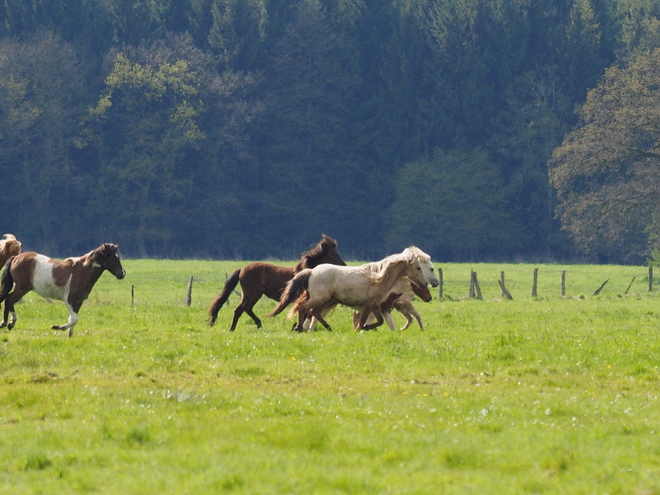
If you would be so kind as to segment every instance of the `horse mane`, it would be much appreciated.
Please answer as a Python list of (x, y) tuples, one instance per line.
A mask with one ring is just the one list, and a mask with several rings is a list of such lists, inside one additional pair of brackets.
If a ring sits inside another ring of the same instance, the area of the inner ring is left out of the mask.
[(294, 272), (298, 272), (303, 269), (315, 266), (313, 262), (325, 254), (331, 249), (336, 249), (338, 243), (336, 240), (322, 233), (322, 240), (306, 252), (302, 254), (300, 259), (294, 268)]
[(431, 260), (431, 256), (424, 252), (420, 249), (415, 246), (411, 246), (407, 248), (403, 251), (410, 251), (416, 256), (423, 262), (427, 262)]
[(370, 282), (373, 284), (380, 284), (388, 273), (391, 266), (400, 263), (407, 263), (413, 260), (416, 255), (409, 251), (404, 250), (404, 252), (391, 255), (380, 261), (380, 270), (368, 273)]
[(117, 248), (111, 244), (107, 243), (102, 243), (99, 247), (80, 257), (83, 261), (83, 266), (86, 267), (94, 262), (99, 260), (99, 258), (103, 255), (103, 251), (112, 248)]

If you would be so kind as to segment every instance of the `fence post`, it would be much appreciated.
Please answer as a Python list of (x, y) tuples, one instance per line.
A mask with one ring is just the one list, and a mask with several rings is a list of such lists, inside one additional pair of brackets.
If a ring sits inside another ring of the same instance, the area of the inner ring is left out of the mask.
[(502, 292), (502, 296), (508, 299), (509, 300), (513, 300), (513, 298), (509, 291), (506, 289), (505, 284), (505, 275), (504, 271), (501, 271), (499, 283)]
[(443, 299), (443, 270), (442, 268), (438, 268), (438, 274), (439, 282), (438, 291), (438, 295), (439, 299)]
[(651, 266), (649, 266), (648, 282), (649, 292), (652, 292), (653, 290), (653, 267)]
[(187, 291), (186, 302), (186, 306), (189, 307), (191, 306), (192, 294), (193, 276), (191, 276), (189, 282)]
[(562, 270), (561, 275), (561, 295), (562, 297), (565, 296), (566, 292), (566, 270)]
[(540, 269), (536, 268), (535, 267), (533, 274), (533, 281), (532, 294), (531, 292), (532, 297), (537, 297), (537, 290), (538, 270)]

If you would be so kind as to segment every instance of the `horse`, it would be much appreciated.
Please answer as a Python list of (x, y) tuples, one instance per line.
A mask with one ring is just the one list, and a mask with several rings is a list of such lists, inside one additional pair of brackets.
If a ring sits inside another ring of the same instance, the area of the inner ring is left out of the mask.
[[(104, 243), (98, 248), (82, 256), (58, 260), (33, 252), (22, 253), (10, 259), (7, 263), (0, 282), (0, 304), (5, 301), (3, 317), (0, 328), (7, 326), (9, 330), (13, 329), (17, 319), (14, 306), (25, 294), (33, 290), (44, 297), (61, 300), (65, 303), (69, 312), (69, 318), (66, 324), (53, 326), (52, 329), (63, 330), (68, 329), (68, 337), (72, 337), (74, 328), (78, 320), (78, 311), (91, 292), (94, 285), (106, 269), (120, 280), (124, 278), (126, 273), (122, 266), (118, 253), (118, 244)], [(8, 323), (9, 312), (12, 317)]]
[[(296, 301), (289, 315), (298, 314), (297, 331), (303, 331), (305, 320), (309, 317), (315, 318), (328, 330), (332, 330), (323, 317), (323, 312), (338, 304), (361, 308), (362, 316), (357, 329), (367, 330), (381, 326), (384, 320), (379, 306), (388, 296), (398, 280), (405, 276), (414, 284), (420, 287), (426, 287), (427, 283), (418, 256), (409, 249), (399, 254), (393, 255), (381, 261), (381, 270), (373, 271), (373, 264), (352, 267), (323, 264), (311, 269), (303, 269), (288, 282), (279, 304), (268, 316), (275, 316), (291, 303)], [(373, 312), (376, 319), (375, 323), (365, 325), (366, 318)]]
[[(425, 302), (431, 301), (432, 297), (428, 287), (421, 288), (410, 283), (405, 277), (396, 283), (387, 299), (379, 306), (384, 318), (391, 330), (397, 330), (391, 314), (392, 309), (396, 309), (406, 318), (407, 322), (401, 329), (402, 331), (407, 329), (413, 321), (413, 316), (417, 321), (420, 329), (424, 329), (420, 314), (417, 311), (412, 304), (413, 297), (418, 296)], [(354, 327), (357, 327), (362, 315), (361, 311), (354, 311), (353, 320)], [(373, 315), (370, 315), (367, 320), (368, 324), (372, 319)]]
[(4, 234), (3, 238), (0, 242), (0, 267), (6, 263), (8, 259), (21, 253), (21, 242), (17, 240), (15, 236), (11, 234)]
[[(412, 300), (416, 293), (423, 301), (428, 302), (433, 298), (427, 286), (421, 288), (404, 279), (396, 283), (391, 292), (381, 304), (381, 310), (388, 325), (392, 330), (396, 329), (390, 312), (394, 307), (405, 316), (408, 322), (402, 330), (406, 329), (412, 320), (411, 314), (415, 316), (422, 329), (421, 317), (412, 304)], [(410, 246), (403, 251), (409, 252), (418, 257), (424, 275), (428, 283), (433, 287), (439, 286), (439, 282), (430, 256), (415, 246)], [(381, 261), (364, 264), (364, 268), (377, 273), (389, 259), (385, 258)], [(304, 326), (306, 330), (314, 330), (316, 319), (312, 317), (306, 320)], [(358, 323), (362, 316), (361, 312), (357, 311), (359, 317), (354, 315), (353, 328), (357, 328)], [(331, 306), (323, 312), (328, 312), (335, 306)], [(368, 315), (367, 320), (372, 321), (372, 315)]]
[(242, 289), (241, 301), (235, 309), (230, 331), (234, 331), (241, 316), (244, 312), (250, 316), (258, 328), (262, 328), (262, 321), (253, 313), (253, 308), (263, 295), (278, 302), (287, 283), (302, 269), (313, 268), (320, 264), (327, 263), (344, 266), (346, 265), (336, 250), (338, 241), (322, 233), (322, 239), (318, 244), (302, 255), (298, 263), (293, 267), (284, 267), (262, 262), (253, 262), (233, 272), (227, 280), (222, 291), (211, 304), (209, 311), (209, 325), (213, 327), (219, 311), (239, 282)]

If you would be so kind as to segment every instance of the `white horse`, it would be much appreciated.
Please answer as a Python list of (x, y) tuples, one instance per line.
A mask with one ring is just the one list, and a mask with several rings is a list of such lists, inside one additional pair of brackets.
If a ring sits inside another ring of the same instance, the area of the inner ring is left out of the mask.
[[(268, 316), (275, 316), (291, 303), (295, 301), (291, 314), (298, 312), (298, 324), (295, 330), (302, 331), (305, 319), (309, 316), (314, 317), (323, 324), (326, 329), (331, 330), (322, 313), (337, 304), (341, 304), (362, 309), (363, 316), (358, 325), (358, 329), (371, 329), (379, 326), (385, 321), (379, 305), (390, 295), (392, 287), (403, 277), (407, 277), (410, 282), (420, 287), (426, 287), (427, 283), (418, 255), (408, 248), (402, 253), (390, 256), (379, 262), (355, 267), (346, 267), (323, 264), (311, 269), (301, 271), (288, 283), (278, 305)], [(376, 316), (376, 323), (365, 325), (366, 318), (372, 313)]]
[[(411, 323), (413, 315), (422, 330), (423, 328), (421, 317), (412, 304), (412, 301), (416, 295), (426, 302), (430, 301), (432, 297), (427, 287), (422, 287), (411, 284), (408, 279), (403, 278), (394, 285), (388, 295), (381, 301), (380, 308), (384, 318), (391, 330), (397, 329), (391, 314), (391, 309), (396, 309), (406, 318), (407, 322), (400, 330), (406, 330)], [(409, 246), (402, 253), (410, 253), (419, 259), (421, 268), (427, 283), (433, 287), (437, 287), (439, 283), (430, 255), (415, 246)], [(376, 272), (381, 270), (390, 257), (381, 260), (363, 265), (363, 268)], [(303, 329), (313, 331), (317, 321), (315, 317), (306, 319)], [(362, 311), (358, 310), (354, 313), (353, 322), (354, 329), (358, 329), (359, 323), (362, 317)], [(367, 316), (367, 323), (370, 324), (374, 318), (373, 314)], [(324, 311), (324, 316), (335, 307), (332, 306)]]

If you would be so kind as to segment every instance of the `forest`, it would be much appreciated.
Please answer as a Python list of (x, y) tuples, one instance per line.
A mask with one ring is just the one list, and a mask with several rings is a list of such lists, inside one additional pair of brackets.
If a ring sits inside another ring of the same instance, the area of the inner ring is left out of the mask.
[(345, 259), (376, 259), (414, 243), (440, 261), (547, 260), (637, 263), (651, 259), (660, 240), (660, 177), (657, 173), (660, 107), (660, 0), (6, 0), (0, 4), (0, 181), (3, 203), (0, 231), (14, 233), (26, 248), (54, 256), (81, 254), (105, 242), (118, 243), (124, 256), (157, 258), (294, 259), (325, 233), (337, 239)]

